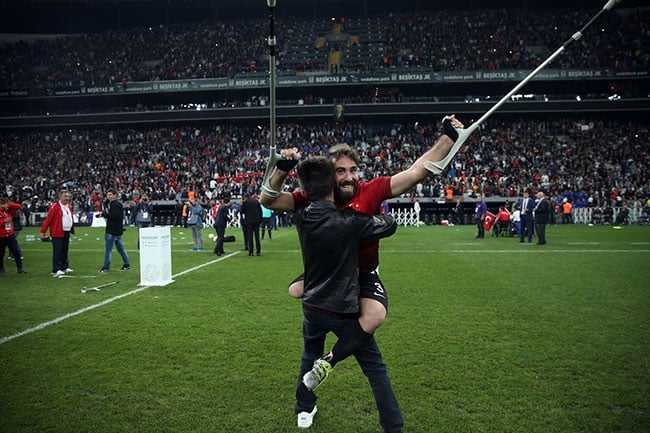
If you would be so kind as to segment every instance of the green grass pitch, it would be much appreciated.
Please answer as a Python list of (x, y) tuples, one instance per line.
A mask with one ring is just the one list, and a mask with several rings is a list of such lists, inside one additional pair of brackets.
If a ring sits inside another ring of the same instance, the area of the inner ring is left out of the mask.
[[(175, 282), (164, 287), (139, 287), (139, 255), (136, 249), (137, 229), (129, 228), (124, 237), (134, 270), (118, 273), (121, 260), (114, 251), (111, 273), (99, 275), (103, 257), (103, 229), (78, 228), (70, 247), (71, 277), (51, 278), (51, 244), (25, 240), (36, 228), (23, 229), (20, 239), (28, 275), (17, 275), (14, 264), (5, 258), (6, 273), (0, 276), (0, 431), (11, 433), (245, 432), (264, 433), (299, 432), (293, 411), (294, 391), (302, 348), (300, 302), (287, 296), (287, 283), (301, 271), (299, 244), (293, 227), (274, 231), (272, 241), (264, 240), (260, 258), (242, 253), (241, 230), (229, 229), (238, 241), (225, 245), (228, 255), (219, 258), (211, 253), (210, 229), (203, 230), (207, 252), (193, 253), (189, 229), (172, 228), (172, 263)], [(376, 334), (405, 418), (405, 433), (454, 432), (650, 432), (650, 229), (638, 226), (611, 227), (549, 226), (546, 247), (519, 243), (513, 238), (474, 239), (474, 226), (446, 227), (399, 228), (397, 234), (381, 242), (381, 276), (391, 297), (388, 318)], [(319, 391), (319, 413), (310, 432), (381, 433), (370, 387), (352, 358), (338, 365)], [(80, 293), (80, 288), (117, 281), (98, 292)]]

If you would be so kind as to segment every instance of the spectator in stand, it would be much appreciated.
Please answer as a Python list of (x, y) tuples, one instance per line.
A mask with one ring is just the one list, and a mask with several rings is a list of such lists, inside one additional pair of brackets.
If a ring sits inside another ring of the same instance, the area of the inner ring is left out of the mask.
[[(265, 45), (258, 43), (259, 35), (264, 33), (265, 20), (258, 18), (181, 23), (152, 27), (143, 26), (104, 32), (36, 40), (31, 43), (18, 42), (4, 47), (2, 77), (7, 89), (49, 88), (115, 85), (118, 81), (121, 89), (128, 88), (130, 82), (231, 77), (239, 73), (268, 72), (267, 65), (251, 61), (264, 55)], [(583, 10), (502, 8), (457, 10), (421, 7), (416, 13), (409, 11), (394, 12), (381, 18), (369, 17), (361, 19), (361, 25), (378, 25), (385, 30), (385, 39), (372, 46), (367, 44), (366, 60), (357, 61), (350, 57), (336, 73), (371, 72), (376, 69), (400, 67), (415, 68), (431, 68), (444, 71), (521, 69), (530, 71), (544, 60), (535, 50), (527, 50), (526, 46), (554, 47), (559, 45), (558, 35), (570, 36), (575, 30), (576, 23), (585, 21), (586, 15)], [(626, 14), (607, 14), (601, 18), (603, 27), (618, 31), (591, 33), (592, 43), (580, 47), (574, 55), (558, 58), (560, 68), (647, 70), (649, 59), (645, 36), (649, 30), (648, 12), (640, 9)], [(307, 53), (298, 53), (282, 49), (278, 54), (278, 68), (292, 71), (329, 70), (328, 50), (324, 48)], [(302, 43), (306, 35), (297, 29), (314, 26), (296, 18), (283, 20), (282, 27), (297, 30), (285, 34), (279, 45), (288, 47)], [(554, 22), (554, 32), (538, 32), (534, 23)], [(142, 62), (142, 52), (161, 62)], [(395, 95), (373, 96), (388, 101), (395, 101)], [(211, 49), (216, 40), (220, 50)], [(455, 34), (454, 40), (447, 39), (447, 34)], [(430, 28), (445, 28), (436, 33)], [(91, 57), (82, 55), (89, 52), (96, 53)], [(481, 23), (468, 27), (467, 22)], [(621, 51), (611, 47), (627, 47)], [(486, 39), (485, 34), (495, 35)]]
[[(48, 202), (56, 200), (56, 185), (74, 177), (77, 185), (91, 185), (87, 188), (71, 186), (75, 207), (92, 213), (101, 211), (98, 193), (115, 184), (117, 178), (128, 196), (137, 196), (143, 191), (151, 191), (150, 199), (167, 200), (189, 184), (204, 191), (218, 169), (215, 193), (221, 198), (237, 188), (242, 166), (249, 178), (260, 178), (266, 164), (264, 142), (269, 130), (229, 125), (198, 127), (176, 125), (172, 127), (103, 130), (81, 129), (0, 133), (0, 142), (6, 143), (8, 150), (0, 163), (12, 185), (31, 188), (30, 201), (34, 195), (33, 211), (47, 211)], [(543, 176), (536, 173), (550, 174), (546, 190), (561, 197), (575, 185), (577, 192), (583, 189), (605, 208), (612, 192), (624, 201), (646, 198), (650, 187), (650, 166), (642, 162), (648, 158), (638, 151), (650, 138), (647, 126), (641, 122), (606, 121), (598, 118), (586, 119), (595, 126), (586, 133), (572, 118), (547, 118), (543, 123), (528, 119), (505, 120), (496, 116), (488, 120), (484, 132), (471, 137), (471, 151), (458, 153), (452, 162), (457, 178), (451, 179), (445, 176), (429, 176), (422, 181), (422, 194), (428, 198), (438, 198), (445, 184), (455, 184), (459, 190), (472, 191), (475, 184), (478, 193), (482, 182), (489, 183), (494, 191), (507, 190), (541, 189)], [(313, 122), (296, 124), (280, 124), (279, 146), (294, 145), (304, 154), (324, 154), (332, 143), (348, 142), (359, 150), (365, 180), (402, 171), (429, 147), (440, 131), (435, 125), (403, 123), (396, 136), (390, 127), (352, 122)], [(296, 177), (289, 177), (285, 185), (286, 192), (296, 189)], [(575, 146), (590, 158), (578, 157), (575, 152), (563, 152), (569, 146)], [(63, 153), (75, 162), (62, 165), (57, 158)], [(51, 152), (43, 153), (40, 143), (46, 143)], [(497, 181), (494, 163), (501, 160)], [(618, 137), (615, 131), (628, 130), (629, 134)], [(297, 137), (311, 137), (304, 145)], [(410, 191), (399, 197), (405, 199), (411, 195)], [(105, 158), (97, 159), (96, 154), (106, 154)], [(560, 167), (574, 167), (571, 171)], [(248, 192), (259, 194), (259, 189)]]
[[(48, 211), (48, 213), (40, 228), (40, 238), (43, 240), (51, 240), (53, 249), (52, 268), (52, 276), (58, 277), (74, 271), (69, 266), (68, 254), (71, 234), (74, 234), (73, 206), (70, 204), (71, 194), (68, 190), (63, 190), (58, 193), (58, 201), (53, 204)], [(46, 234), (49, 228), (49, 236)]]

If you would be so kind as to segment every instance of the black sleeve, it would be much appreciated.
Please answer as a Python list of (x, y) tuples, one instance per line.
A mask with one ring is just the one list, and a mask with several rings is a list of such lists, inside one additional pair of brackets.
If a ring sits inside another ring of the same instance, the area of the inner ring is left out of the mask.
[(110, 205), (108, 212), (107, 218), (113, 220), (122, 220), (123, 216), (123, 209), (121, 205), (117, 202), (113, 200)]
[(347, 208), (344, 212), (348, 213), (354, 220), (354, 226), (358, 239), (365, 242), (384, 238), (390, 236), (395, 233), (397, 226), (395, 219), (389, 214), (378, 216), (372, 216), (359, 213)]

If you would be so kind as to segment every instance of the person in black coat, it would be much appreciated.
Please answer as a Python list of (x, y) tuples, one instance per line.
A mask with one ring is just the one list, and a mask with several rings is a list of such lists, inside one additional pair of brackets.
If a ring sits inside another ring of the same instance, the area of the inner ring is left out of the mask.
[(104, 211), (95, 215), (97, 217), (101, 217), (106, 219), (105, 239), (105, 248), (104, 263), (99, 273), (108, 273), (110, 266), (113, 246), (115, 246), (123, 261), (123, 266), (118, 270), (126, 271), (131, 269), (129, 258), (123, 244), (122, 237), (124, 230), (124, 212), (122, 203), (118, 198), (116, 190), (111, 188), (107, 190), (106, 195), (108, 201)]
[(550, 220), (551, 205), (549, 201), (542, 190), (537, 193), (537, 202), (535, 206), (534, 212), (535, 226), (537, 232), (538, 240), (537, 245), (545, 245), (546, 243), (545, 232), (546, 226)]
[(249, 194), (244, 194), (242, 203), (240, 209), (240, 213), (245, 232), (245, 242), (249, 252), (249, 256), (253, 256), (254, 244), (255, 246), (256, 254), (259, 256), (261, 252), (260, 237), (260, 226), (262, 219), (262, 210), (259, 201), (249, 196)]
[(225, 198), (222, 205), (218, 208), (217, 215), (214, 225), (217, 233), (217, 240), (214, 252), (218, 257), (224, 254), (223, 246), (225, 234), (226, 227), (228, 223), (231, 219), (229, 211), (230, 209), (231, 203), (229, 198)]

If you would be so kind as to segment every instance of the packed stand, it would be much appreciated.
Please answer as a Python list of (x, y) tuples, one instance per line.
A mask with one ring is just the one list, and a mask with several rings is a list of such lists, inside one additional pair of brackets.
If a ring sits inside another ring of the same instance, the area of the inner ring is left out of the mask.
[[(442, 71), (501, 69), (532, 69), (571, 36), (595, 12), (590, 10), (535, 9), (402, 11), (382, 16), (348, 20), (352, 29), (360, 33), (358, 43), (349, 44), (344, 41), (328, 42), (319, 47), (315, 39), (331, 35), (329, 19), (316, 22), (294, 18), (278, 19), (278, 70), (291, 72), (330, 71), (329, 54), (332, 50), (343, 50), (343, 63), (332, 72), (370, 71), (381, 68), (404, 67), (424, 67)], [(42, 88), (47, 89), (77, 86), (97, 86), (119, 83), (125, 86), (134, 81), (146, 81), (230, 77), (236, 74), (268, 72), (267, 22), (263, 19), (217, 21), (114, 30), (103, 33), (56, 37), (0, 46), (0, 82), (8, 89)], [(557, 68), (602, 68), (622, 70), (647, 70), (650, 58), (647, 42), (650, 25), (649, 12), (641, 10), (624, 15), (617, 12), (606, 14), (599, 23), (600, 33), (594, 29), (554, 63)], [(346, 49), (355, 55), (346, 57)]]
[[(211, 127), (101, 130), (75, 130), (3, 134), (0, 138), (3, 156), (1, 187), (5, 194), (30, 203), (33, 211), (44, 211), (63, 186), (72, 191), (75, 211), (92, 213), (100, 208), (104, 191), (111, 187), (118, 189), (129, 202), (145, 194), (153, 200), (177, 200), (182, 193), (191, 191), (205, 203), (225, 197), (259, 194), (261, 181), (268, 156), (268, 128), (215, 125)], [(569, 199), (577, 207), (619, 205), (640, 200), (644, 203), (650, 196), (650, 164), (647, 144), (650, 139), (647, 126), (631, 122), (600, 121), (578, 122), (570, 119), (505, 121), (493, 118), (472, 135), (443, 176), (431, 176), (404, 197), (443, 198), (448, 194), (470, 198), (476, 194), (510, 200), (527, 188), (544, 189), (551, 196)], [(357, 148), (361, 156), (362, 177), (368, 179), (383, 175), (391, 175), (407, 168), (434, 143), (440, 132), (437, 124), (367, 125), (355, 123), (278, 124), (277, 148), (296, 147), (305, 155), (323, 155), (333, 143), (345, 142)], [(299, 185), (292, 176), (285, 187), (290, 191)]]

